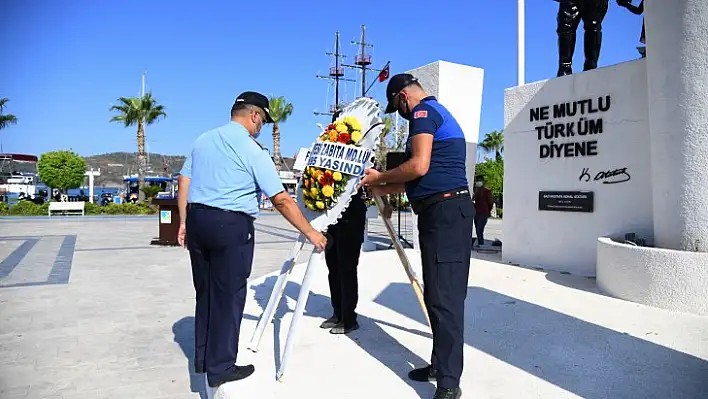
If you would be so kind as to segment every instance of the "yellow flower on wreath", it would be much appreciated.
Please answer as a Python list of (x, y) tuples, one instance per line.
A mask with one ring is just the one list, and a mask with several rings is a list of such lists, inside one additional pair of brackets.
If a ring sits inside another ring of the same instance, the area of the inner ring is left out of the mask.
[(344, 133), (348, 132), (348, 128), (346, 124), (342, 123), (337, 123), (335, 126), (337, 131), (340, 133)]
[(342, 174), (339, 172), (334, 172), (332, 178), (333, 176), (333, 180), (338, 182), (342, 180)]
[(317, 198), (317, 197), (319, 193), (319, 189), (318, 191), (317, 187), (312, 187), (310, 190), (310, 195), (308, 195), (312, 198)]
[(349, 121), (349, 125), (350, 125), (353, 131), (361, 131), (361, 125), (356, 118), (352, 117), (351, 117)]
[(316, 201), (316, 203), (315, 204), (318, 209), (324, 209), (324, 202), (320, 201)]
[(333, 193), (334, 195), (334, 190), (332, 186), (328, 185), (327, 185), (322, 188), (322, 194), (326, 197), (332, 197)]
[(314, 202), (309, 201), (305, 201), (305, 204), (307, 208), (314, 211), (316, 209), (313, 203)]
[(362, 136), (361, 132), (357, 130), (352, 132), (351, 137), (352, 141), (355, 143), (359, 142), (361, 140)]

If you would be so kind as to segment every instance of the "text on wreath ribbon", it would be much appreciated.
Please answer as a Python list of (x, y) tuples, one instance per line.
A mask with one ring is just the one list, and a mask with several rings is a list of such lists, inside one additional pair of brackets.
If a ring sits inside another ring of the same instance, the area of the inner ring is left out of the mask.
[(339, 143), (328, 143), (316, 142), (311, 148), (308, 156), (307, 165), (326, 169), (354, 176), (363, 176), (371, 158), (372, 154), (371, 150), (351, 145), (347, 145)]

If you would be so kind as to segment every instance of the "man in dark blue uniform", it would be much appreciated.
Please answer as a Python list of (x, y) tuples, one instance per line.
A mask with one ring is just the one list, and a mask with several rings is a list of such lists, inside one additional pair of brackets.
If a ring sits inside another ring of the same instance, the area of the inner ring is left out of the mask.
[[(329, 227), (326, 234), (327, 238), (327, 245), (325, 257), (328, 269), (328, 276), (333, 316), (323, 322), (320, 327), (324, 329), (330, 329), (331, 334), (345, 334), (360, 328), (357, 319), (356, 308), (358, 301), (358, 281), (357, 270), (362, 245), (364, 241), (364, 234), (366, 219), (366, 206), (363, 196), (363, 191), (359, 190), (352, 198), (350, 203), (336, 224)], [(341, 113), (341, 109), (332, 116), (333, 123)]]
[(208, 383), (212, 388), (227, 382), (248, 378), (254, 371), (253, 365), (236, 366), (240, 329), (247, 293), (247, 281), (251, 272), (255, 241), (254, 219), (259, 215), (258, 200), (262, 191), (290, 223), (306, 236), (318, 250), (324, 250), (327, 241), (323, 234), (315, 230), (301, 212), (293, 199), (285, 190), (269, 154), (256, 140), (264, 123), (272, 123), (268, 99), (258, 92), (243, 92), (237, 99), (231, 110), (231, 122), (198, 136), (185, 162), (179, 176), (178, 202), (180, 221), (178, 242), (189, 249), (196, 298), (195, 321), (195, 372), (206, 373)]
[(410, 371), (409, 378), (418, 381), (438, 381), (434, 399), (457, 399), (462, 395), (459, 385), (463, 367), (464, 323), (464, 303), (466, 298), (471, 254), (474, 209), (466, 176), (466, 144), (462, 130), (450, 112), (432, 96), (427, 95), (416, 78), (409, 74), (400, 74), (391, 78), (386, 91), (388, 103), (385, 113), (397, 112), (409, 122), (409, 135), (406, 147), (408, 160), (396, 168), (385, 172), (368, 169), (362, 183), (371, 187), (375, 196), (405, 191), (414, 211), (417, 215), (424, 284), (424, 298), (430, 319), (433, 336), (431, 365)]

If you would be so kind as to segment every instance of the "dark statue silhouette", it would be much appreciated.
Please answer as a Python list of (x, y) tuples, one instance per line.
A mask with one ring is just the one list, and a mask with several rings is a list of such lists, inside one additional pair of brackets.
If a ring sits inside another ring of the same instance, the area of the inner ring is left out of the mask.
[[(638, 6), (633, 5), (631, 0), (616, 0), (618, 5), (625, 8), (632, 13), (636, 15), (641, 15), (644, 11), (644, 0), (641, 0)], [(643, 20), (641, 35), (640, 38), (640, 43), (646, 45), (645, 32), (645, 25)], [(646, 51), (645, 46), (641, 46), (637, 48), (643, 58), (646, 56)]]
[(608, 10), (609, 0), (554, 0), (560, 3), (557, 18), (557, 25), (559, 60), (557, 76), (572, 75), (572, 61), (576, 43), (576, 32), (582, 18), (584, 30), (584, 44), (585, 56), (584, 71), (595, 69), (599, 60), (602, 38), (602, 22)]

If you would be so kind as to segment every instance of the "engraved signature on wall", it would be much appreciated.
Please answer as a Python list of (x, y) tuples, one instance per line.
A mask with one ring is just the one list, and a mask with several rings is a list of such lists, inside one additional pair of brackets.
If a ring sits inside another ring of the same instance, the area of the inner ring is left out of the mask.
[(593, 179), (589, 168), (583, 168), (583, 169), (579, 178), (579, 181), (589, 182), (592, 181), (602, 181), (603, 184), (614, 184), (623, 183), (631, 180), (631, 176), (627, 170), (627, 166), (622, 168), (615, 169), (613, 170), (609, 169), (605, 171), (597, 172)]

